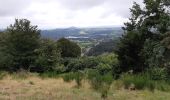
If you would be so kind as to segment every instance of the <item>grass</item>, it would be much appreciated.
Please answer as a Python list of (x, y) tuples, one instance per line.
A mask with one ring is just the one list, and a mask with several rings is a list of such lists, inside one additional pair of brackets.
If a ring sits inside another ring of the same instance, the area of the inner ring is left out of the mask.
[[(82, 80), (82, 86), (79, 88), (75, 88), (76, 84), (77, 85), (75, 80), (68, 82), (63, 82), (65, 81), (61, 78), (49, 78), (43, 79), (37, 75), (33, 76), (30, 76), (25, 79), (20, 80), (13, 78), (13, 75), (8, 75), (6, 76), (0, 80), (0, 100), (48, 100), (101, 100), (101, 94), (93, 90), (89, 84), (87, 80)], [(123, 83), (119, 81), (114, 81), (110, 88), (108, 92), (108, 100), (169, 100), (170, 96), (170, 93), (161, 91), (155, 90), (155, 92), (151, 92), (147, 89), (143, 90), (138, 90), (132, 91), (121, 88), (120, 84), (120, 88), (117, 88), (116, 84), (121, 83), (119, 84)]]
[[(170, 92), (170, 86), (169, 82), (168, 82), (161, 80), (153, 80), (146, 74), (138, 74), (136, 75), (124, 74), (122, 78), (119, 80), (123, 82), (122, 83), (125, 89), (129, 89), (133, 86), (134, 88), (138, 90), (142, 90), (147, 89), (153, 92), (154, 92), (155, 88), (156, 89), (161, 91)], [(119, 87), (119, 84), (115, 84), (118, 85)]]

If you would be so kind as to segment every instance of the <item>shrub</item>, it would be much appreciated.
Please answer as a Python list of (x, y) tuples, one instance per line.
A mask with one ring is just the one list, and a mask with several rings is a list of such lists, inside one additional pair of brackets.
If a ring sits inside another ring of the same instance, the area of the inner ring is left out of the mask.
[(32, 71), (39, 72), (52, 71), (56, 70), (58, 66), (62, 66), (60, 64), (60, 52), (58, 46), (57, 48), (57, 43), (55, 41), (48, 39), (42, 39), (40, 42), (40, 46), (39, 48), (35, 50), (36, 55), (36, 59), (34, 63), (34, 66), (29, 69)]
[(109, 72), (112, 68), (109, 64), (99, 63), (97, 67), (97, 69), (101, 75), (103, 75)]
[(75, 75), (74, 76), (76, 77), (74, 77), (78, 87), (78, 88), (83, 84), (81, 82), (83, 78), (83, 73), (79, 71), (74, 73)]
[(73, 80), (74, 80), (75, 74), (72, 72), (64, 74), (63, 73), (62, 77), (65, 82), (69, 82)]
[(122, 78), (125, 89), (127, 89), (133, 84), (134, 85), (136, 89), (141, 90), (145, 88), (147, 88), (152, 91), (155, 89), (155, 85), (153, 80), (150, 79), (149, 75), (145, 74), (140, 74), (134, 75), (124, 74)]
[(83, 65), (83, 59), (71, 59), (68, 64), (66, 68), (67, 72), (71, 71), (75, 72), (79, 70), (83, 70), (85, 67), (85, 65)]
[(103, 99), (107, 98), (107, 95), (110, 88), (110, 86), (113, 80), (112, 74), (111, 73), (107, 73), (103, 75), (102, 76), (98, 70), (89, 70), (88, 73), (88, 78), (92, 87), (92, 88), (101, 93), (101, 98), (105, 98)]
[(78, 71), (79, 72), (73, 72), (67, 73), (62, 75), (62, 77), (65, 82), (69, 82), (73, 80), (75, 80), (78, 88), (82, 85), (81, 80), (82, 82), (83, 76), (84, 76), (82, 72)]
[(149, 75), (150, 73), (151, 79), (156, 80), (167, 80), (168, 74), (166, 68), (154, 67), (148, 70)]
[(96, 70), (88, 70), (88, 78), (93, 89), (98, 90), (99, 90), (99, 89), (101, 86), (102, 79), (98, 71)]
[(122, 79), (124, 86), (125, 89), (128, 89), (132, 83), (133, 78), (131, 77), (133, 76), (127, 75), (123, 75)]

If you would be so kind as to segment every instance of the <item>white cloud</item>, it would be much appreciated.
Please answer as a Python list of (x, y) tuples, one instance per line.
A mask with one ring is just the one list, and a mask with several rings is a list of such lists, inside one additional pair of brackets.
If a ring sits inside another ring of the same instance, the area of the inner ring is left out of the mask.
[[(132, 5), (133, 4), (133, 0), (0, 0), (0, 28), (5, 28), (5, 27), (13, 22), (15, 18), (26, 18), (30, 20), (31, 20), (32, 24), (38, 25), (41, 28), (49, 28), (66, 27), (73, 26), (82, 27), (95, 26), (114, 25), (119, 26), (124, 24), (122, 23), (126, 21), (129, 16), (129, 9)], [(135, 1), (140, 3), (141, 5), (142, 0), (135, 0)]]

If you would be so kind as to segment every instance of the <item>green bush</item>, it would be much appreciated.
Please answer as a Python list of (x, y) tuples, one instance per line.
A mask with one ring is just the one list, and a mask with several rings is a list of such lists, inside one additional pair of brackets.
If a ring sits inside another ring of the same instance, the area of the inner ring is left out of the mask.
[(93, 89), (98, 90), (99, 90), (99, 89), (101, 86), (102, 78), (97, 70), (88, 70), (88, 80), (89, 80), (91, 85)]
[(100, 74), (101, 73), (97, 70), (89, 70), (88, 73), (88, 78), (93, 89), (101, 93), (101, 97), (105, 99), (106, 97), (107, 99), (107, 95), (110, 88), (111, 83), (112, 85), (113, 78), (111, 73), (105, 73), (104, 75)]
[(154, 67), (148, 70), (149, 75), (150, 73), (151, 79), (156, 80), (167, 80), (168, 74), (166, 68)]
[(48, 39), (42, 39), (40, 42), (40, 46), (39, 48), (35, 50), (36, 58), (35, 62), (34, 63), (33, 67), (30, 68), (31, 71), (38, 72), (52, 71), (56, 71), (57, 67), (60, 71), (60, 68), (59, 67), (63, 65), (60, 65), (60, 60), (61, 60), (60, 56), (60, 52), (58, 46), (57, 48), (57, 43), (55, 41)]
[(134, 78), (130, 75), (123, 75), (122, 79), (124, 86), (125, 89), (128, 89), (132, 83), (133, 79)]
[(78, 88), (83, 84), (81, 82), (83, 78), (83, 73), (79, 71), (77, 72), (73, 72), (67, 73), (62, 75), (62, 77), (65, 82), (69, 82), (73, 80), (75, 80)]
[(129, 75), (131, 74), (124, 74), (122, 78), (125, 89), (127, 89), (132, 85), (134, 85), (136, 89), (141, 90), (147, 88), (152, 91), (155, 89), (155, 85), (153, 81), (153, 80), (150, 79), (149, 75), (145, 74)]
[(101, 75), (103, 75), (109, 72), (112, 68), (109, 64), (99, 63), (97, 67), (97, 69)]
[(65, 82), (69, 82), (73, 80), (74, 80), (75, 74), (72, 72), (64, 74), (63, 73), (62, 77)]
[(83, 73), (79, 71), (74, 73), (75, 75), (74, 74), (75, 77), (74, 78), (77, 84), (78, 88), (83, 84), (81, 82), (83, 78)]

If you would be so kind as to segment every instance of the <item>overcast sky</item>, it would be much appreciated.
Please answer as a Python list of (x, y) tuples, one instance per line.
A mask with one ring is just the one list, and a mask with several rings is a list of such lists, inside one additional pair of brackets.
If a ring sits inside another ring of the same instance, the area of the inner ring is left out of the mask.
[(31, 21), (33, 25), (37, 25), (41, 29), (49, 29), (63, 27), (69, 27), (73, 26), (78, 27), (84, 27), (105, 26), (122, 26), (124, 22), (126, 22), (130, 14), (128, 9), (132, 6), (133, 2), (134, 1), (139, 2), (137, 3), (142, 4), (142, 0), (5, 0), (0, 0), (0, 30), (1, 28), (5, 28), (10, 25), (8, 24), (14, 23), (14, 19), (17, 18), (25, 18)]

